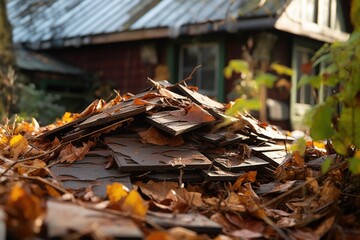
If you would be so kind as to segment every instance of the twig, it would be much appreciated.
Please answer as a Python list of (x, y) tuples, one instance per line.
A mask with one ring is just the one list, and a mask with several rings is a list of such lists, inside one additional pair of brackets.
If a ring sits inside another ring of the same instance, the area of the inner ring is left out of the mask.
[(195, 67), (190, 74), (190, 75), (181, 81), (177, 83), (172, 85), (172, 86), (176, 86), (186, 82), (192, 79), (193, 75), (196, 71), (198, 69), (203, 66), (201, 65), (199, 65)]

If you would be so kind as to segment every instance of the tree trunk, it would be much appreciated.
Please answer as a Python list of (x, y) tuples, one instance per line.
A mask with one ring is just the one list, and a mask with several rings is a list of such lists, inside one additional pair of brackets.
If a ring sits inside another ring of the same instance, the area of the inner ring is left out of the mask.
[(13, 45), (12, 40), (12, 29), (7, 17), (6, 0), (0, 0), (0, 68), (3, 72), (7, 72), (8, 67), (14, 67), (15, 61), (15, 57)]

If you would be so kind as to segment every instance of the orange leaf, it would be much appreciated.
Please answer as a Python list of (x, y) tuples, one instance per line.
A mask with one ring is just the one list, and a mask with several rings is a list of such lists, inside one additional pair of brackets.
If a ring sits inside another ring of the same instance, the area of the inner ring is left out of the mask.
[(28, 145), (28, 141), (21, 135), (16, 135), (12, 137), (10, 141), (10, 151), (11, 155), (14, 159), (18, 159), (19, 155), (20, 155), (27, 151)]
[(56, 189), (49, 185), (45, 185), (45, 187), (48, 193), (51, 197), (58, 198), (62, 196)]
[(238, 178), (234, 184), (233, 183), (232, 189), (235, 191), (240, 189), (243, 182), (247, 181), (248, 182), (255, 182), (257, 174), (257, 171), (250, 171), (246, 173), (238, 177)]
[(148, 105), (149, 103), (148, 102), (143, 100), (139, 98), (136, 98), (134, 101), (134, 105), (143, 106), (144, 105)]
[(181, 135), (175, 137), (171, 136), (167, 136), (163, 134), (156, 128), (151, 126), (148, 130), (141, 132), (139, 132), (141, 142), (145, 144), (164, 145), (174, 146), (178, 146), (184, 143)]
[(125, 200), (121, 208), (122, 210), (126, 212), (130, 212), (141, 217), (145, 217), (147, 212), (148, 207), (147, 206), (144, 201), (136, 190), (132, 190), (128, 195)]
[(145, 239), (148, 240), (168, 240), (172, 239), (170, 235), (169, 234), (169, 233), (162, 231), (156, 231), (152, 232), (148, 235), (147, 235)]
[(183, 120), (196, 123), (203, 123), (215, 121), (215, 118), (205, 110), (199, 106), (195, 104), (193, 104), (187, 108), (186, 111), (186, 115), (183, 116)]
[(27, 193), (20, 184), (16, 184), (11, 190), (9, 197), (7, 201), (6, 206), (12, 209), (22, 215), (24, 219), (29, 220), (34, 220), (40, 216), (43, 212), (41, 201), (37, 196), (33, 195)]
[(116, 203), (122, 199), (122, 198), (127, 196), (128, 194), (127, 189), (123, 184), (115, 182), (115, 183), (112, 184), (107, 186), (107, 195), (110, 201), (110, 203)]

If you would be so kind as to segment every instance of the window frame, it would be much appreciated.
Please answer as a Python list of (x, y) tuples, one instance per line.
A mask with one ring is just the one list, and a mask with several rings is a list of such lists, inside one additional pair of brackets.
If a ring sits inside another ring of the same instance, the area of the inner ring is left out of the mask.
[[(221, 53), (221, 47), (219, 43), (217, 42), (202, 42), (200, 43), (185, 43), (180, 45), (179, 48), (179, 53), (178, 72), (177, 76), (178, 80), (179, 81), (183, 80), (184, 66), (184, 49), (187, 48), (196, 46), (199, 50), (201, 47), (210, 46), (215, 47), (215, 55), (214, 78), (214, 89), (210, 91), (209, 90), (205, 90), (200, 88), (202, 79), (201, 78), (202, 68), (198, 69), (195, 73), (197, 77), (197, 81), (201, 82), (197, 82), (196, 86), (199, 87), (199, 92), (205, 95), (207, 95), (213, 97), (217, 99), (221, 98), (220, 94), (219, 93), (220, 85), (219, 87), (220, 82), (219, 75), (220, 68), (219, 68), (221, 60), (220, 61)], [(201, 55), (200, 51), (198, 51), (197, 60), (197, 64), (195, 65), (201, 65), (202, 60), (201, 59)]]

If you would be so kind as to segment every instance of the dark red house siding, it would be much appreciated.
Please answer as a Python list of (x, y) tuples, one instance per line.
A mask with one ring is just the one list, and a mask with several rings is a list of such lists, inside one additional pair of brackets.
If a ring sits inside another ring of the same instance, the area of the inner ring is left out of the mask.
[(51, 51), (52, 53), (66, 61), (82, 68), (94, 74), (98, 77), (102, 84), (108, 83), (112, 88), (119, 89), (121, 93), (130, 92), (136, 93), (146, 87), (146, 78), (153, 76), (154, 66), (143, 63), (140, 53), (141, 45), (139, 41), (134, 43), (122, 43), (87, 46), (83, 46), (79, 48), (68, 48)]

